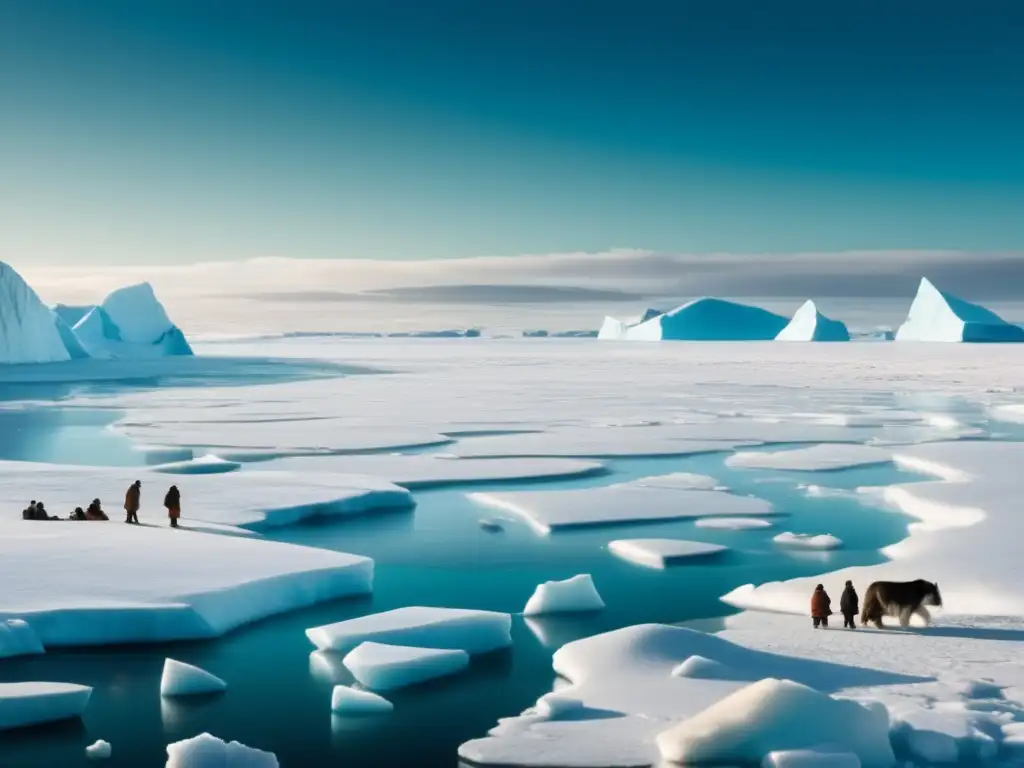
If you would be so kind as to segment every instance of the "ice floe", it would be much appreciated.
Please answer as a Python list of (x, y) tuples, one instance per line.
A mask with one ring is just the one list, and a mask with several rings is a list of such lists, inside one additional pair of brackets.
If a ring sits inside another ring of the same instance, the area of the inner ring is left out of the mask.
[(797, 549), (822, 550), (830, 550), (840, 548), (843, 543), (841, 539), (830, 534), (808, 534), (788, 532), (783, 532), (773, 537), (773, 542), (781, 546)]
[(344, 715), (366, 715), (381, 714), (391, 712), (394, 708), (393, 704), (386, 699), (372, 692), (337, 684), (332, 690), (331, 709), (333, 713)]
[(787, 320), (781, 316), (760, 308), (715, 298), (700, 298), (667, 312), (641, 318), (639, 322), (617, 321), (613, 318), (606, 318), (598, 335), (598, 339), (611, 340), (659, 341), (666, 340), (710, 341), (773, 340), (787, 325)]
[[(554, 430), (543, 433), (529, 433), (475, 438), (459, 442), (452, 450), (461, 458), (570, 457), (595, 459), (636, 456), (646, 457), (663, 456), (680, 456), (730, 451), (736, 448), (760, 445), (757, 439), (732, 440), (727, 438), (707, 437), (688, 439), (683, 429), (674, 429), (625, 427), (587, 428)], [(713, 433), (712, 429), (701, 433)]]
[(220, 692), (226, 690), (227, 684), (224, 680), (198, 667), (172, 659), (166, 658), (164, 665), (161, 680), (160, 689), (161, 695), (171, 697), (208, 694)]
[(738, 453), (728, 457), (725, 462), (729, 467), (742, 468), (773, 469), (795, 471), (832, 471), (861, 466), (887, 463), (892, 461), (892, 451), (867, 445), (837, 443), (817, 445), (798, 449), (770, 452), (751, 451)]
[(846, 325), (842, 322), (828, 318), (819, 312), (813, 300), (808, 300), (797, 311), (787, 326), (781, 330), (775, 338), (780, 341), (833, 342), (845, 342), (850, 340), (850, 335)]
[(459, 672), (468, 667), (470, 656), (466, 651), (391, 645), (368, 641), (361, 644), (345, 656), (344, 663), (358, 682), (373, 690), (386, 691), (417, 684)]
[(35, 292), (14, 269), (0, 261), (0, 364), (35, 363), (67, 361), (71, 357), (61, 338), (54, 317)]
[(36, 725), (74, 718), (81, 716), (92, 694), (92, 688), (75, 684), (48, 682), (21, 682), (17, 683), (0, 683), (0, 731)]
[(168, 757), (165, 768), (280, 768), (275, 754), (256, 749), (235, 741), (225, 742), (208, 733), (204, 733), (189, 739), (169, 744), (166, 749)]
[(731, 517), (718, 517), (714, 518), (705, 518), (695, 521), (694, 525), (699, 528), (729, 530), (753, 530), (769, 528), (774, 525), (771, 521), (755, 518)]
[(694, 559), (701, 559), (725, 553), (728, 548), (720, 545), (676, 539), (628, 539), (611, 541), (608, 546), (610, 552), (627, 561), (650, 568), (663, 569), (672, 564)]
[(112, 755), (112, 747), (109, 742), (102, 740), (98, 740), (85, 748), (85, 752), (87, 759), (94, 760), (98, 760), (109, 759)]
[(149, 468), (153, 471), (169, 474), (216, 474), (234, 471), (242, 467), (241, 463), (227, 460), (212, 454), (209, 454), (186, 460), (156, 465)]
[(523, 616), (536, 616), (546, 614), (553, 614), (587, 612), (603, 609), (606, 605), (597, 590), (590, 574), (580, 574), (561, 581), (550, 581), (540, 584), (528, 601), (523, 611)]
[(0, 619), (0, 659), (25, 655), (34, 655), (44, 653), (44, 647), (31, 625), (20, 619), (9, 619), (5, 621)]
[(895, 341), (964, 342), (1024, 342), (1024, 328), (1010, 324), (988, 309), (939, 290), (926, 278), (922, 278), (906, 320), (898, 329), (895, 336)]
[(477, 610), (412, 606), (365, 616), (336, 623), (307, 629), (305, 634), (318, 649), (345, 652), (366, 641), (417, 646), (428, 648), (461, 650), (471, 654), (487, 653), (511, 645), (511, 618), (509, 614)]
[(527, 491), (469, 494), (469, 498), (481, 504), (513, 514), (525, 520), (540, 534), (548, 534), (560, 528), (720, 516), (755, 516), (772, 514), (772, 505), (765, 500), (713, 490), (680, 490), (671, 483), (666, 486), (658, 485), (655, 479), (644, 479), (595, 488), (575, 490)]

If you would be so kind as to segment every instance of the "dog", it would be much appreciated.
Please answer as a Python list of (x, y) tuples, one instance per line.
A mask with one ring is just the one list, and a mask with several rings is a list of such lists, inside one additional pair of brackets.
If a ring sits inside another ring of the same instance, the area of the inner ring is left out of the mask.
[(921, 579), (905, 582), (880, 581), (871, 583), (864, 596), (861, 617), (861, 624), (874, 623), (877, 628), (883, 628), (882, 616), (897, 617), (901, 627), (909, 627), (912, 615), (919, 615), (927, 625), (931, 618), (926, 605), (939, 607), (943, 604), (938, 584)]

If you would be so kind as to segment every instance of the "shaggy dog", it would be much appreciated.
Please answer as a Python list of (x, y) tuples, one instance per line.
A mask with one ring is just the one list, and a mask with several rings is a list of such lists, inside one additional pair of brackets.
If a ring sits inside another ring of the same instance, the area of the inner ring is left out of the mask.
[(872, 622), (879, 629), (883, 628), (882, 620), (883, 616), (898, 617), (901, 628), (909, 626), (911, 616), (916, 614), (922, 618), (926, 624), (930, 622), (930, 615), (925, 605), (942, 606), (942, 600), (937, 583), (920, 580), (905, 582), (877, 581), (869, 586), (864, 596), (861, 618), (862, 626)]

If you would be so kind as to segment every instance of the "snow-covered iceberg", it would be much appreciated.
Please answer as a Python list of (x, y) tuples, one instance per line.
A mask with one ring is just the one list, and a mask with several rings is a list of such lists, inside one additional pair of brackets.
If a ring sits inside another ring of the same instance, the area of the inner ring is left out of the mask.
[(895, 336), (895, 341), (964, 342), (1024, 342), (1024, 328), (1010, 324), (988, 309), (939, 290), (926, 278), (922, 278), (920, 285), (905, 322), (899, 328)]
[[(74, 334), (87, 352), (93, 357), (123, 359), (193, 355), (192, 350), (181, 330), (172, 323), (149, 283), (142, 283), (118, 289), (109, 294), (101, 305), (90, 308), (73, 327)], [(72, 315), (69, 308), (65, 308), (65, 314)]]
[(790, 321), (781, 316), (761, 308), (715, 298), (700, 298), (667, 312), (643, 319), (635, 324), (613, 318), (606, 318), (598, 335), (598, 339), (648, 341), (671, 340), (718, 341), (774, 340)]
[(13, 268), (0, 261), (0, 364), (35, 363), (68, 361), (71, 357), (62, 339), (53, 315), (34, 291)]
[(843, 322), (831, 319), (820, 313), (813, 300), (809, 300), (800, 307), (786, 327), (781, 330), (775, 338), (781, 341), (798, 341), (841, 342), (850, 340), (850, 335), (847, 327)]

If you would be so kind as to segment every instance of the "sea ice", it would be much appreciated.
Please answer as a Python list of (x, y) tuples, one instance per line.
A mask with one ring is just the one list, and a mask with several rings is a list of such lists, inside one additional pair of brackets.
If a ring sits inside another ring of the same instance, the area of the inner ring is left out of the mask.
[(195, 458), (151, 466), (150, 470), (167, 474), (216, 474), (234, 471), (241, 468), (241, 463), (225, 460), (213, 454), (208, 454)]
[(555, 530), (577, 526), (619, 524), (655, 520), (666, 520), (721, 516), (754, 516), (772, 514), (772, 507), (769, 502), (753, 497), (736, 495), (722, 491), (696, 490), (680, 490), (670, 484), (664, 487), (646, 478), (641, 480), (578, 490), (548, 490), (469, 494), (469, 498), (481, 504), (513, 514), (525, 520), (540, 534), (548, 534)]
[(249, 747), (235, 741), (225, 742), (206, 732), (195, 737), (166, 745), (168, 758), (165, 768), (280, 768), (275, 754)]
[(391, 712), (394, 708), (393, 704), (386, 699), (374, 693), (342, 685), (337, 685), (332, 689), (331, 709), (335, 714), (350, 715), (364, 715), (381, 714)]
[(772, 527), (773, 523), (767, 520), (756, 518), (728, 517), (717, 517), (715, 518), (706, 518), (695, 521), (694, 525), (699, 528), (733, 530), (750, 530), (763, 529)]
[(92, 694), (92, 688), (74, 684), (46, 682), (22, 682), (20, 683), (0, 683), (0, 731), (58, 721), (81, 716)]
[(781, 330), (775, 338), (780, 341), (837, 342), (844, 342), (850, 340), (849, 332), (845, 324), (839, 321), (828, 318), (819, 312), (813, 300), (809, 300), (800, 307), (786, 327)]
[(537, 714), (548, 719), (556, 719), (566, 714), (580, 711), (583, 707), (582, 703), (577, 699), (564, 696), (554, 692), (543, 695), (537, 702), (534, 708)]
[(358, 682), (371, 689), (385, 691), (417, 684), (461, 671), (468, 666), (470, 657), (466, 651), (391, 645), (365, 641), (345, 656), (344, 663)]
[(529, 433), (481, 437), (460, 441), (453, 450), (462, 459), (476, 458), (559, 457), (588, 458), (595, 459), (638, 456), (642, 457), (679, 456), (731, 451), (735, 448), (758, 446), (761, 441), (754, 439), (731, 440), (725, 437), (718, 439), (710, 429), (702, 430), (702, 434), (712, 434), (712, 437), (686, 438), (685, 433), (697, 427), (684, 427), (668, 429), (653, 427), (585, 427), (573, 429), (564, 428), (542, 433)]
[(727, 551), (727, 547), (713, 544), (675, 539), (626, 539), (611, 541), (608, 546), (610, 551), (618, 557), (645, 567), (663, 569), (674, 563), (696, 558), (704, 558), (720, 554)]
[(15, 270), (4, 262), (0, 262), (0, 364), (57, 362), (70, 360), (70, 355), (62, 340), (53, 316), (34, 291)]
[(772, 469), (794, 471), (832, 471), (868, 465), (887, 463), (892, 461), (892, 451), (866, 445), (837, 443), (835, 444), (822, 444), (798, 449), (773, 452), (741, 452), (728, 457), (726, 461), (727, 466), (738, 468)]
[(842, 546), (842, 540), (830, 534), (805, 534), (789, 532), (784, 532), (775, 536), (773, 540), (777, 545), (799, 549), (822, 550), (832, 550)]
[(605, 605), (594, 584), (590, 574), (581, 574), (562, 581), (550, 581), (540, 584), (528, 601), (523, 612), (523, 616), (534, 616), (546, 614), (585, 612), (603, 609)]
[(112, 754), (112, 748), (109, 742), (103, 740), (99, 740), (85, 748), (85, 752), (87, 759), (94, 760), (101, 760), (110, 758)]
[(1024, 403), (1013, 403), (993, 406), (990, 410), (991, 417), (996, 420), (1004, 422), (1024, 424)]
[(773, 340), (787, 325), (787, 319), (761, 308), (715, 298), (700, 298), (669, 311), (632, 324), (612, 318), (606, 318), (598, 335), (598, 339), (648, 341), (671, 340), (712, 341)]
[(226, 682), (220, 678), (198, 667), (171, 659), (167, 658), (164, 665), (161, 681), (160, 691), (162, 696), (178, 696), (199, 695), (220, 692), (226, 690), (227, 686)]
[(843, 751), (828, 745), (824, 745), (809, 749), (787, 750), (771, 752), (762, 761), (761, 768), (861, 768), (861, 762), (857, 755), (851, 752)]
[(968, 342), (1024, 342), (1024, 328), (1008, 323), (990, 310), (939, 290), (926, 278), (922, 279), (906, 320), (898, 329), (895, 336), (895, 341)]
[(0, 659), (24, 655), (44, 654), (44, 647), (34, 630), (26, 621), (19, 619), (9, 619), (5, 621), (0, 619)]
[(426, 648), (460, 650), (476, 655), (511, 646), (511, 618), (509, 614), (465, 609), (421, 607), (404, 607), (381, 613), (373, 614), (332, 624), (306, 629), (306, 635), (318, 649), (345, 652), (366, 641), (413, 645)]
[(868, 706), (855, 701), (835, 698), (794, 681), (766, 678), (752, 684), (716, 702), (702, 712), (659, 734), (657, 741), (662, 756), (670, 762), (692, 764), (761, 763), (771, 752), (811, 748), (823, 742), (839, 746), (856, 755), (865, 768), (890, 768), (895, 760), (889, 737), (889, 720), (886, 708), (878, 704)]

